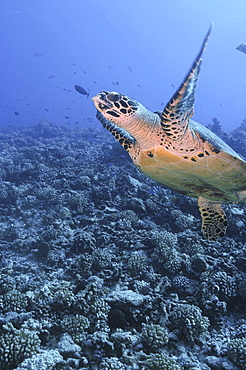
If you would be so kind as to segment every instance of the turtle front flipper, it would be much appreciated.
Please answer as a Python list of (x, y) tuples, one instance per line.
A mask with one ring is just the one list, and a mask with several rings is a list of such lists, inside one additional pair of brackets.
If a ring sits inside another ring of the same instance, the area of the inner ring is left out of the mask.
[(195, 93), (199, 74), (202, 61), (201, 57), (206, 47), (212, 28), (213, 24), (212, 23), (204, 40), (201, 48), (187, 75), (182, 83), (179, 88), (167, 104), (164, 109), (161, 115), (161, 123), (162, 127), (167, 135), (173, 140), (179, 140), (183, 135), (187, 127), (189, 120), (192, 116), (194, 112)]
[(198, 199), (198, 203), (199, 209), (202, 219), (202, 231), (204, 236), (209, 240), (214, 241), (224, 236), (226, 231), (227, 225), (227, 220), (225, 212), (222, 207), (221, 203), (214, 202), (200, 196)]
[(130, 151), (133, 148), (136, 141), (134, 137), (131, 136), (128, 132), (121, 128), (116, 125), (105, 118), (102, 113), (97, 110), (96, 118), (102, 123), (103, 127), (107, 129), (120, 143), (126, 151)]

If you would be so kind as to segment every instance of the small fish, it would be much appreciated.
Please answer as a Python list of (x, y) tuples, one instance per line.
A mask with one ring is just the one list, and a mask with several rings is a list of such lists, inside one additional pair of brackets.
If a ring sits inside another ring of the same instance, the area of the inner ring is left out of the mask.
[(171, 85), (173, 88), (174, 90), (174, 85), (172, 83)]
[(129, 65), (127, 65), (128, 70), (132, 73), (134, 73), (134, 72), (131, 66)]
[(67, 119), (71, 119), (73, 117), (68, 116), (64, 116), (66, 120)]
[(79, 85), (75, 85), (74, 87), (77, 92), (83, 95), (87, 95), (87, 99), (89, 96), (89, 92), (86, 91), (83, 87)]
[(246, 43), (244, 43), (240, 44), (237, 48), (236, 46), (236, 49), (246, 54)]
[(119, 82), (117, 80), (115, 84), (118, 85), (119, 85)]
[(17, 111), (15, 111), (14, 114), (18, 116), (19, 116), (19, 112)]

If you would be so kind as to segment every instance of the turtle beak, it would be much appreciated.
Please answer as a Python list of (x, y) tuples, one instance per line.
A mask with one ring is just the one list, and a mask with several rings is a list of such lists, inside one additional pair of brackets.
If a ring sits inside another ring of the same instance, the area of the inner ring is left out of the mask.
[(91, 98), (95, 105), (101, 101), (100, 95), (98, 94), (96, 95)]
[(94, 103), (97, 108), (97, 104), (98, 104), (100, 100), (98, 95), (96, 95), (91, 98), (91, 99)]
[(101, 112), (106, 109), (110, 109), (112, 107), (112, 103), (107, 99), (105, 92), (102, 92), (92, 97), (92, 99), (96, 108)]

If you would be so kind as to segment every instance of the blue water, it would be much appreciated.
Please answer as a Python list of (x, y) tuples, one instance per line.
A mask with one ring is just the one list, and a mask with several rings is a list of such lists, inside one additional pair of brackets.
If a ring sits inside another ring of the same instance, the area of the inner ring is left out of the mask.
[[(84, 125), (100, 125), (95, 118), (95, 109), (90, 97), (102, 90), (117, 91), (133, 97), (153, 111), (160, 110), (172, 95), (183, 79), (196, 55), (211, 21), (215, 24), (204, 58), (197, 94), (194, 119), (205, 125), (212, 123), (212, 118), (216, 117), (220, 120), (223, 130), (229, 131), (237, 127), (246, 117), (246, 55), (235, 49), (240, 44), (246, 42), (246, 0), (227, 1), (179, 0), (174, 1), (158, 0), (145, 1), (141, 0), (127, 0), (123, 1), (109, 0), (34, 0), (0, 0), (0, 48), (1, 52), (0, 65), (0, 93), (1, 125), (33, 125), (44, 119), (59, 124), (86, 126)], [(76, 83), (82, 86), (91, 93), (89, 98), (78, 94), (73, 87)]]

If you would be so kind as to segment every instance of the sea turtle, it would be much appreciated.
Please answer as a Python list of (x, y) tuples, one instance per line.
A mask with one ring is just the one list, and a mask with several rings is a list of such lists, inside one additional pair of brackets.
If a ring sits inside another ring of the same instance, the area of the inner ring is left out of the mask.
[(231, 148), (222, 140), (204, 126), (190, 119), (193, 114), (196, 87), (202, 61), (201, 57), (205, 49), (211, 30), (211, 25), (199, 53), (180, 87), (169, 101), (162, 112), (151, 112), (135, 100), (117, 92), (111, 92), (103, 91), (92, 98), (97, 109), (97, 117), (104, 127), (109, 130), (128, 152), (137, 168), (151, 178), (182, 194), (198, 198), (198, 204), (202, 219), (202, 227), (203, 235), (210, 240), (216, 240), (225, 235), (227, 224), (226, 215), (222, 207), (222, 203), (246, 203), (246, 162)]

